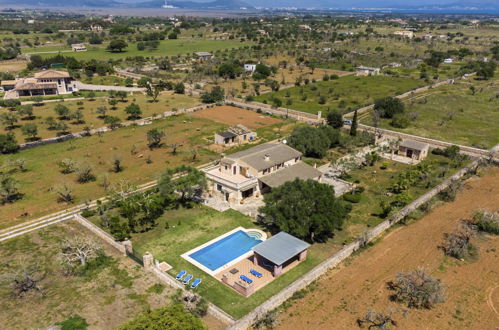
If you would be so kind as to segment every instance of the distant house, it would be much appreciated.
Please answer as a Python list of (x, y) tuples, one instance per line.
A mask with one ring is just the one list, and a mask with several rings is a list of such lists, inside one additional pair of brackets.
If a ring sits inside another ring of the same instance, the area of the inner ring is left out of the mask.
[(419, 161), (425, 159), (427, 156), (429, 148), (429, 144), (412, 140), (403, 140), (399, 145), (397, 154), (406, 157)]
[(447, 64), (449, 64), (454, 62), (452, 58), (445, 58), (443, 62)]
[(309, 25), (305, 25), (306, 24), (302, 25), (299, 25), (299, 29), (302, 30), (311, 31), (312, 29)]
[(81, 43), (77, 44), (73, 44), (71, 45), (72, 49), (72, 51), (76, 52), (87, 51), (87, 49), (85, 45)]
[(372, 67), (360, 66), (356, 68), (356, 75), (359, 76), (366, 76), (379, 75), (380, 73), (380, 68)]
[(213, 58), (213, 54), (212, 54), (208, 52), (195, 52), (194, 54), (199, 61), (204, 61), (209, 60)]
[(46, 70), (37, 73), (31, 78), (21, 78), (14, 80), (2, 81), (2, 86), (7, 91), (13, 91), (17, 97), (41, 95), (50, 95), (69, 94), (76, 90), (73, 79), (70, 76), (68, 72), (55, 70)]
[(92, 25), (90, 26), (90, 30), (95, 32), (99, 32), (103, 30), (103, 27), (101, 25), (95, 24), (96, 25)]
[(404, 37), (402, 38), (407, 38), (412, 39), (414, 36), (414, 32), (412, 31), (403, 30), (401, 31), (396, 31), (392, 34), (399, 36)]
[(250, 130), (242, 125), (236, 125), (226, 130), (221, 132), (215, 133), (215, 143), (221, 145), (230, 146), (230, 145), (247, 143), (256, 139), (257, 133)]
[(250, 73), (252, 74), (256, 69), (256, 64), (246, 63), (248, 64), (244, 64), (244, 70), (246, 73)]
[(401, 67), (401, 63), (396, 62), (392, 62), (391, 64), (390, 62), (390, 66), (394, 68), (399, 67)]
[(261, 35), (268, 35), (268, 32), (262, 29), (258, 29), (256, 32)]
[(322, 176), (322, 172), (311, 166), (301, 161), (302, 153), (282, 143), (277, 143), (266, 143), (226, 156), (220, 160), (220, 163), (211, 167), (204, 169), (208, 182), (208, 190), (211, 195), (219, 198), (229, 203), (238, 203), (247, 198), (259, 197), (273, 188), (277, 187), (289, 181), (299, 178), (304, 180), (311, 179), (319, 181)]

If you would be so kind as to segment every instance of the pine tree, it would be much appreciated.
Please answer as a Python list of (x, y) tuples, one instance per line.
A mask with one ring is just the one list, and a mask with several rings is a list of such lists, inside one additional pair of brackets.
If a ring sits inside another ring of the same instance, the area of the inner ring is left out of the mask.
[(355, 110), (354, 115), (351, 126), (350, 131), (350, 135), (352, 136), (356, 136), (357, 134), (357, 129), (358, 125), (357, 120), (358, 120), (357, 117), (358, 117), (357, 110)]

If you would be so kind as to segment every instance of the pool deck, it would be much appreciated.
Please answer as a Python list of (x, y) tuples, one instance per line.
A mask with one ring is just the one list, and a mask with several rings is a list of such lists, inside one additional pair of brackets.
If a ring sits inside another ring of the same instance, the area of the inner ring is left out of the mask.
[[(234, 264), (229, 268), (223, 270), (215, 274), (214, 277), (218, 280), (222, 282), (224, 275), (229, 279), (229, 283), (239, 282), (243, 282), (239, 277), (240, 275), (244, 275), (252, 280), (253, 280), (254, 292), (258, 291), (260, 289), (271, 282), (276, 278), (272, 275), (271, 271), (263, 267), (255, 265), (252, 260), (252, 256), (243, 259)], [(283, 274), (301, 263), (298, 260), (294, 261), (285, 268)], [(263, 275), (260, 279), (250, 273), (251, 268), (257, 271)], [(238, 271), (235, 275), (229, 272), (233, 269), (237, 269)]]
[(215, 274), (232, 269), (233, 265), (253, 255), (253, 251), (251, 250), (240, 256), (232, 260), (226, 264), (214, 270), (212, 270), (190, 257), (190, 255), (230, 235), (238, 231), (242, 231), (246, 232), (251, 231), (256, 231), (265, 235), (261, 238), (264, 240), (266, 239), (266, 235), (263, 231), (255, 229), (247, 229), (243, 227), (238, 227), (205, 243), (181, 255), (181, 257), (202, 270), (215, 278)]

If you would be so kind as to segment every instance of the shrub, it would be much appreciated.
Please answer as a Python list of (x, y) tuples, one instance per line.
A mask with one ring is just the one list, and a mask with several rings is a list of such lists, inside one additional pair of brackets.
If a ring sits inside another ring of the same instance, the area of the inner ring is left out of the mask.
[(82, 317), (76, 314), (61, 322), (57, 322), (56, 325), (59, 325), (61, 330), (85, 330), (87, 329), (89, 325), (86, 320)]
[(81, 216), (86, 218), (94, 216), (97, 212), (94, 210), (86, 209), (81, 212)]
[(343, 199), (346, 201), (353, 203), (359, 203), (361, 198), (361, 194), (359, 193), (355, 194), (351, 193), (347, 193), (343, 195)]
[(475, 231), (470, 224), (465, 223), (461, 223), (456, 230), (451, 233), (446, 233), (444, 236), (444, 241), (442, 247), (443, 250), (446, 255), (453, 257), (457, 259), (463, 259), (468, 257), (474, 254), (475, 249), (471, 242), (471, 238), (475, 235)]
[(408, 116), (404, 114), (397, 114), (395, 115), (394, 115), (390, 123), (390, 125), (396, 128), (406, 128), (409, 126), (410, 122), (410, 120)]
[(492, 234), (499, 235), (499, 212), (480, 211), (475, 214), (472, 220), (472, 222), (476, 227), (479, 231), (486, 232)]

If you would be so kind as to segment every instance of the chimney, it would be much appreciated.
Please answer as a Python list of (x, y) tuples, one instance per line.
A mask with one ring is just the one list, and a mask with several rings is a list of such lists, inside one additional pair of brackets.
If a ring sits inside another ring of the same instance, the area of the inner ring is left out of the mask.
[(264, 159), (265, 161), (269, 161), (270, 160), (270, 156), (267, 154), (265, 154)]

